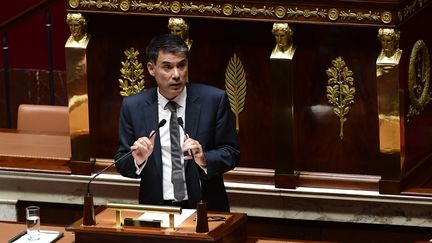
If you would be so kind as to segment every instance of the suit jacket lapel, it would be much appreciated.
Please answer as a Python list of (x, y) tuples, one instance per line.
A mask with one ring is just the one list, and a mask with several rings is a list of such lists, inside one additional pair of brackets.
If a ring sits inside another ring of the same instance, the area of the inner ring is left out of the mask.
[[(197, 94), (194, 90), (192, 85), (188, 85), (187, 89), (186, 108), (185, 115), (186, 125), (185, 129), (187, 133), (191, 138), (195, 138), (197, 134), (201, 109), (201, 104), (199, 98), (199, 94)], [(188, 161), (185, 161), (185, 168), (187, 165)]]
[[(143, 107), (143, 114), (147, 133), (144, 135), (148, 137), (151, 131), (156, 129), (158, 125), (159, 121), (158, 116), (158, 110), (157, 89), (151, 90), (145, 105)], [(162, 181), (162, 161), (160, 141), (160, 136), (157, 132), (155, 139), (154, 147), (152, 155), (157, 169), (157, 172)]]

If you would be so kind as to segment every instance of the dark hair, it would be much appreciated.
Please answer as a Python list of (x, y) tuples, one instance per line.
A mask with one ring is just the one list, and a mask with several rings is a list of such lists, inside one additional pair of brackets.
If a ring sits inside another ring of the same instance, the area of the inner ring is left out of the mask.
[(163, 34), (165, 35), (161, 35), (153, 37), (146, 49), (146, 53), (148, 60), (155, 64), (158, 57), (158, 55), (160, 51), (164, 52), (173, 53), (184, 53), (188, 56), (188, 47), (184, 41), (179, 37), (171, 34)]

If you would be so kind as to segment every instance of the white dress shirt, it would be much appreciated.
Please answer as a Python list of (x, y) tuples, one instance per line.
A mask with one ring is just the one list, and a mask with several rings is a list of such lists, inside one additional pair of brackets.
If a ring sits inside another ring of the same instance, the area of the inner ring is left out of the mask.
[[(167, 107), (166, 109), (166, 104), (170, 101), (161, 95), (158, 87), (157, 91), (158, 97), (158, 112), (159, 122), (163, 119), (167, 120), (167, 125), (163, 126), (159, 129), (160, 142), (161, 146), (162, 161), (163, 187), (163, 196), (164, 200), (174, 200), (174, 189), (173, 185), (171, 181), (172, 170), (171, 153), (170, 130), (169, 128), (171, 112)], [(186, 86), (181, 93), (177, 97), (172, 100), (178, 104), (177, 111), (177, 117), (181, 117), (183, 120), (183, 125), (185, 128), (185, 119), (186, 97)], [(136, 173), (140, 174), (142, 170), (146, 165), (147, 161), (146, 161), (139, 167), (135, 161), (135, 165), (137, 169)], [(180, 138), (181, 146), (185, 138), (183, 129), (179, 128), (180, 132)], [(181, 157), (181, 162), (184, 167), (184, 156)], [(183, 169), (183, 177), (185, 182), (185, 175)], [(188, 200), (187, 193), (184, 200)], [(187, 192), (186, 181), (184, 188), (185, 188)]]

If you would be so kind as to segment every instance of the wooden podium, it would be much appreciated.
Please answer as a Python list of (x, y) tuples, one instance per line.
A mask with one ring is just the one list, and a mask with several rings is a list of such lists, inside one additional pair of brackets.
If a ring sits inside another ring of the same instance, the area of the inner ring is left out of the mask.
[[(247, 218), (246, 214), (234, 213), (208, 212), (208, 216), (219, 216), (216, 218), (225, 218), (225, 220), (217, 221), (213, 221), (209, 220), (209, 233), (195, 233), (195, 213), (186, 219), (182, 224), (173, 231), (168, 228), (140, 227), (125, 226), (115, 227), (115, 210), (102, 206), (96, 209), (96, 226), (84, 226), (81, 219), (66, 228), (66, 231), (75, 232), (75, 243), (100, 242), (108, 243), (113, 242), (126, 242), (130, 243), (139, 242), (186, 242), (190, 243), (199, 242), (216, 242), (221, 243), (234, 242), (238, 243), (245, 242), (247, 237), (246, 226)], [(137, 218), (143, 213), (137, 212), (122, 212), (122, 221), (126, 218)]]

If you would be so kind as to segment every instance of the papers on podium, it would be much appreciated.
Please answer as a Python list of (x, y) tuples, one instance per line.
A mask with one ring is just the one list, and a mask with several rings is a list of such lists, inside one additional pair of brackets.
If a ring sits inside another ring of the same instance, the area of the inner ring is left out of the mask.
[(40, 230), (40, 238), (39, 240), (29, 241), (26, 231), (21, 232), (21, 233), (7, 242), (12, 243), (26, 243), (30, 242), (39, 243), (46, 243), (53, 242), (57, 240), (62, 237), (63, 237), (63, 232), (54, 231), (46, 230)]
[[(142, 220), (146, 220), (150, 221), (151, 220), (160, 220), (161, 222), (161, 227), (169, 228), (169, 214), (165, 213), (153, 212), (145, 212), (137, 219)], [(180, 225), (188, 218), (197, 211), (195, 210), (197, 209), (182, 209), (182, 213), (179, 215), (175, 214), (174, 217), (174, 227), (176, 228)]]

